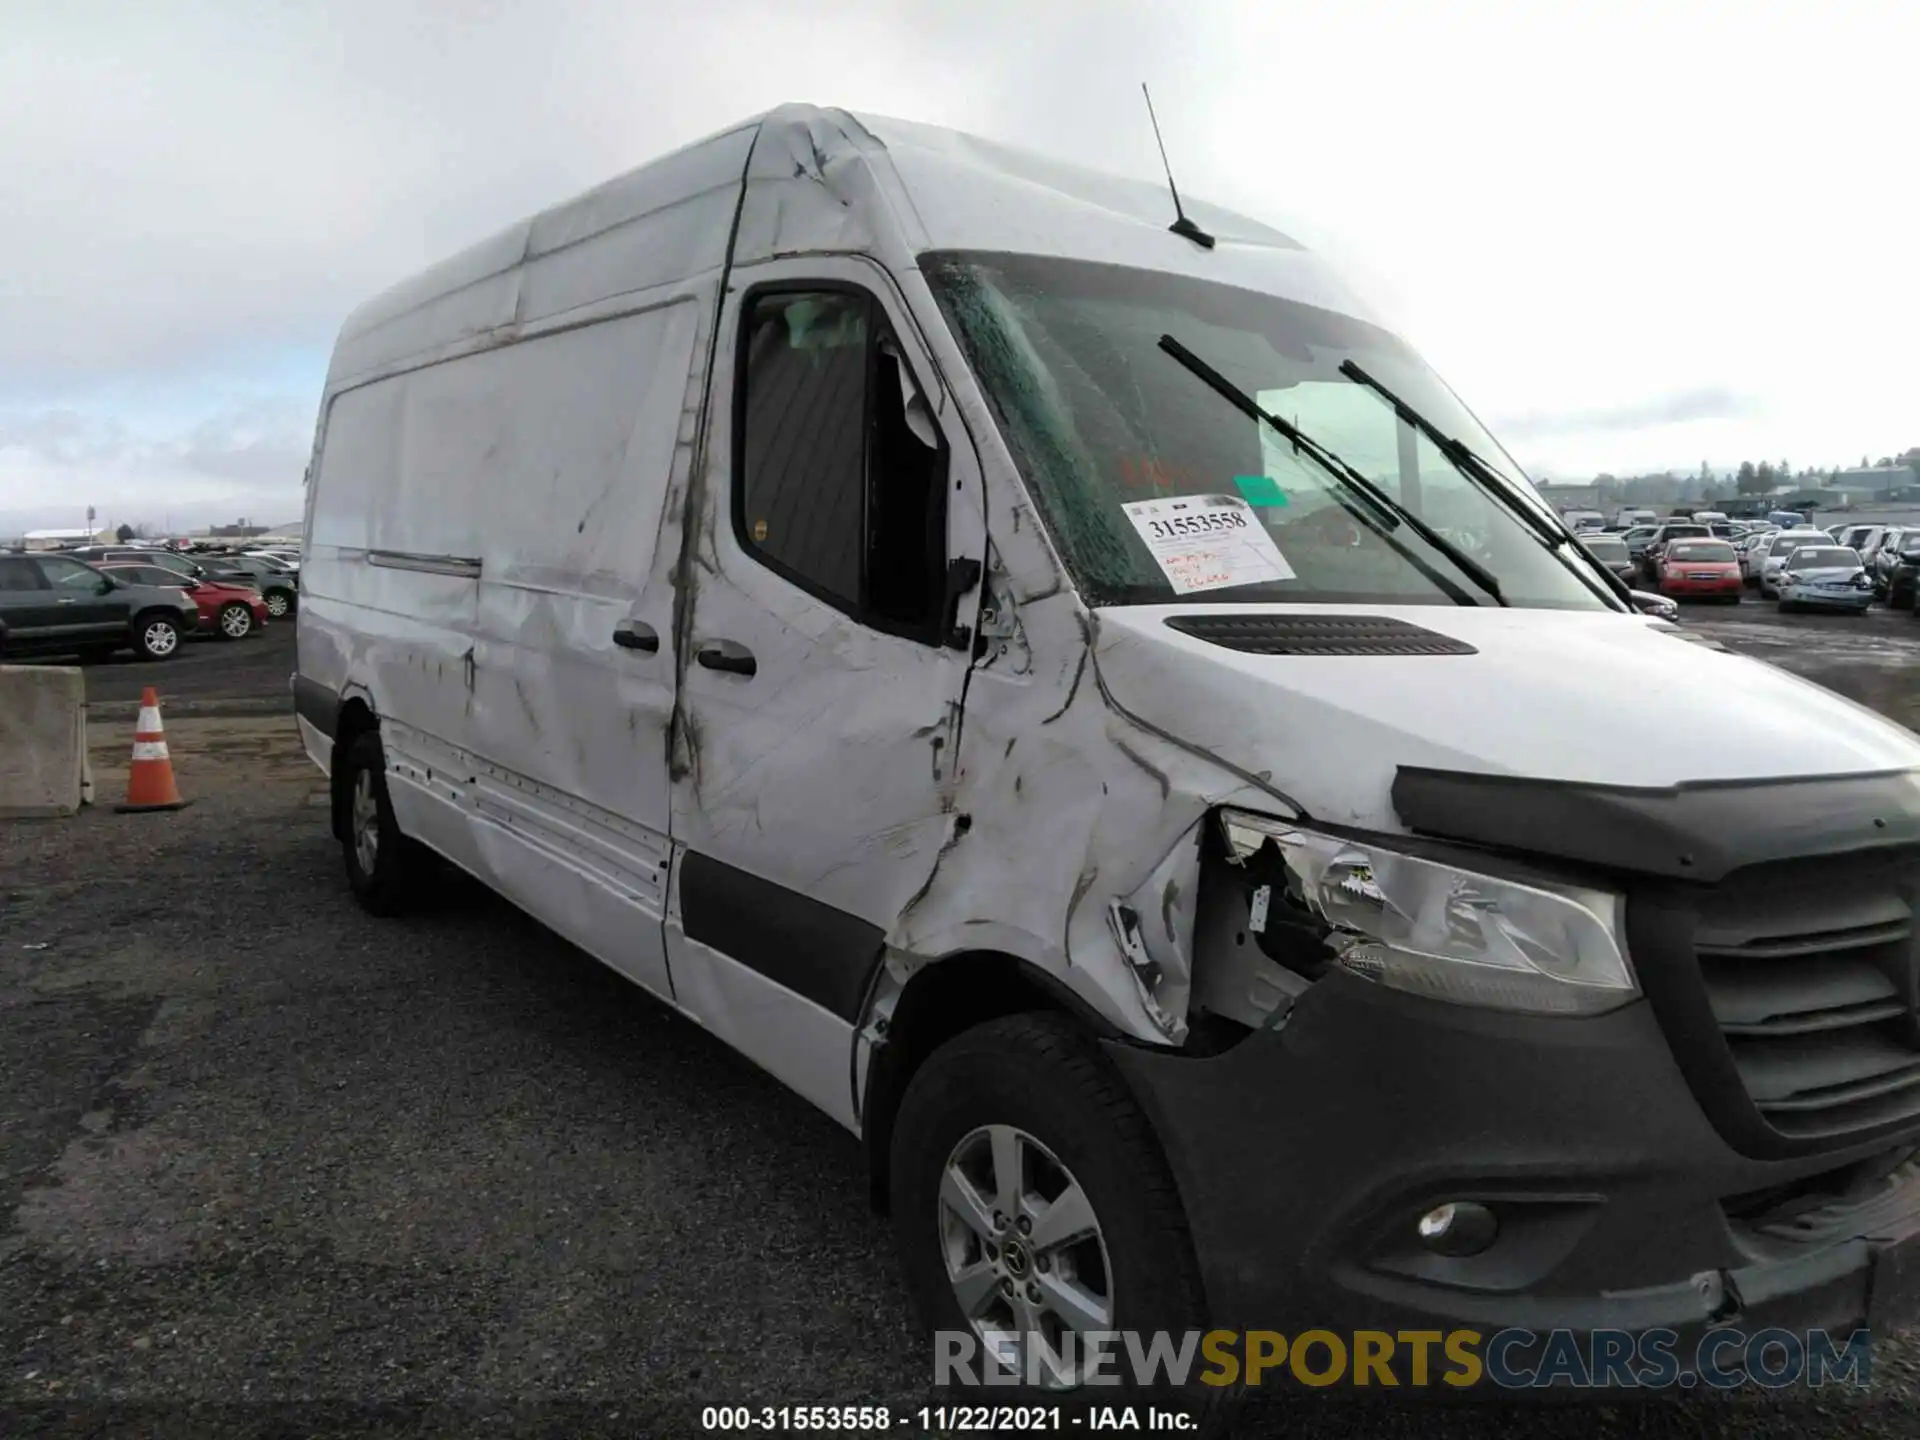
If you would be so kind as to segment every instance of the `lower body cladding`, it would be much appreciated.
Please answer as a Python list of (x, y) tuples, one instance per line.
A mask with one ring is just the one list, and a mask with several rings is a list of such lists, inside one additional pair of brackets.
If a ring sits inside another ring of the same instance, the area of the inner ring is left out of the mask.
[[(1216, 1325), (1234, 1329), (1431, 1330), (1669, 1329), (1688, 1336), (1722, 1325), (1849, 1332), (1895, 1306), (1912, 1311), (1920, 1217), (1920, 1166), (1911, 1143), (1788, 1163), (1752, 1162), (1731, 1150), (1694, 1102), (1647, 1001), (1590, 1018), (1536, 1018), (1434, 1002), (1335, 971), (1299, 996), (1281, 1029), (1258, 1029), (1213, 1058), (1173, 1055), (1114, 1042), (1106, 1047), (1155, 1124), (1181, 1189)], [(1465, 1201), (1491, 1212), (1476, 1253), (1443, 1253), (1421, 1237), (1421, 1216)]]

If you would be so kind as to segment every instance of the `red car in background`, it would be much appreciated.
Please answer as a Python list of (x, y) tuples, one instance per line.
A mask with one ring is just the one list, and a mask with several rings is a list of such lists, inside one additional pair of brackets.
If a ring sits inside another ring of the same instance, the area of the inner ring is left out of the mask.
[(232, 640), (243, 639), (268, 623), (269, 612), (262, 594), (251, 586), (214, 580), (195, 580), (164, 567), (130, 562), (112, 562), (93, 567), (132, 584), (167, 586), (184, 590), (197, 606), (199, 614), (198, 632)]
[(1677, 538), (1668, 543), (1658, 562), (1655, 577), (1659, 593), (1675, 598), (1721, 599), (1732, 604), (1741, 601), (1744, 583), (1737, 553), (1729, 542), (1716, 539)]

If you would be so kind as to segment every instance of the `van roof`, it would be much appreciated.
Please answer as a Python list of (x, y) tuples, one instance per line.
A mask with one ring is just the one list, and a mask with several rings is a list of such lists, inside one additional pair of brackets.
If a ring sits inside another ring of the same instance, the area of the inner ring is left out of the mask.
[(328, 393), (391, 371), (497, 345), (550, 326), (594, 319), (643, 304), (645, 292), (719, 270), (735, 227), (734, 264), (805, 253), (865, 253), (903, 272), (926, 250), (1018, 251), (1117, 263), (1194, 275), (1379, 322), (1325, 263), (1293, 238), (1263, 223), (1183, 195), (1187, 214), (1220, 242), (1211, 252), (1168, 232), (1173, 207), (1164, 183), (1114, 176), (940, 127), (805, 105), (785, 105), (684, 147), (509, 227), (376, 296), (352, 312), (342, 328), (328, 377)]

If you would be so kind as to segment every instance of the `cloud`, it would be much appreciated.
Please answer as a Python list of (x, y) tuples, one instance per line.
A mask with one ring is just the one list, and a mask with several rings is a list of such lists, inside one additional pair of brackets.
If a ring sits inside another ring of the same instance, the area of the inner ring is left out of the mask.
[[(1625, 441), (1683, 424), (1689, 449), (1720, 396), (1715, 443), (1740, 453), (1845, 457), (1905, 448), (1912, 340), (1892, 317), (1920, 314), (1920, 273), (1908, 253), (1920, 220), (1914, 189), (1886, 183), (1906, 165), (1920, 8), (1854, 0), (1768, 11), (1630, 0), (1597, 10), (1480, 0), (1428, 11), (1380, 0), (1280, 10), (1241, 0), (1185, 8), (1139, 0), (979, 0), (960, 8), (882, 0), (715, 0), (676, 14), (616, 0), (363, 0), (236, 9), (217, 0), (6, 0), (0, 94), (0, 423), (33, 429), (3, 454), (0, 503), (50, 503), (127, 466), (189, 498), (265, 484), (307, 444), (283, 429), (247, 430), (232, 412), (270, 393), (287, 407), (312, 407), (318, 375), (244, 379), (250, 355), (325, 354), (344, 314), (370, 294), (516, 219), (783, 100), (813, 101), (946, 124), (1108, 169), (1157, 178), (1159, 163), (1137, 86), (1150, 80), (1182, 193), (1239, 207), (1337, 255), (1481, 412), (1513, 415), (1512, 437), (1551, 448), (1558, 464), (1614, 464)], [(1792, 75), (1775, 104), (1734, 104), (1716, 76)], [(143, 396), (169, 387), (168, 414), (155, 418)]]
[(74, 509), (94, 505), (105, 524), (128, 520), (186, 525), (245, 514), (276, 524), (298, 513), (303, 499), (302, 479), (312, 439), (312, 407), (290, 397), (269, 396), (230, 403), (213, 412), (168, 428), (137, 429), (117, 416), (57, 407), (0, 414), (0, 494), (41, 502), (6, 511), (5, 533), (70, 522)]
[(1637, 431), (1690, 423), (1758, 417), (1767, 411), (1762, 399), (1715, 386), (1678, 392), (1613, 406), (1530, 413), (1496, 417), (1496, 429), (1504, 436), (1518, 440)]

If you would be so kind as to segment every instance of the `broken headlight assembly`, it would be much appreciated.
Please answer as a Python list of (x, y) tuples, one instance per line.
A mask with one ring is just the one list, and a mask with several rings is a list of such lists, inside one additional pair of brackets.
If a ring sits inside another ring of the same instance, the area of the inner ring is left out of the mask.
[(1283, 820), (1230, 809), (1219, 813), (1227, 860), (1243, 869), (1250, 886), (1247, 925), (1268, 957), (1313, 979), (1333, 965), (1391, 988), (1444, 1001), (1534, 1014), (1593, 1015), (1619, 1007), (1639, 994), (1622, 939), (1621, 898), (1612, 892), (1541, 879), (1511, 880), (1406, 853), (1374, 841), (1326, 834)]

